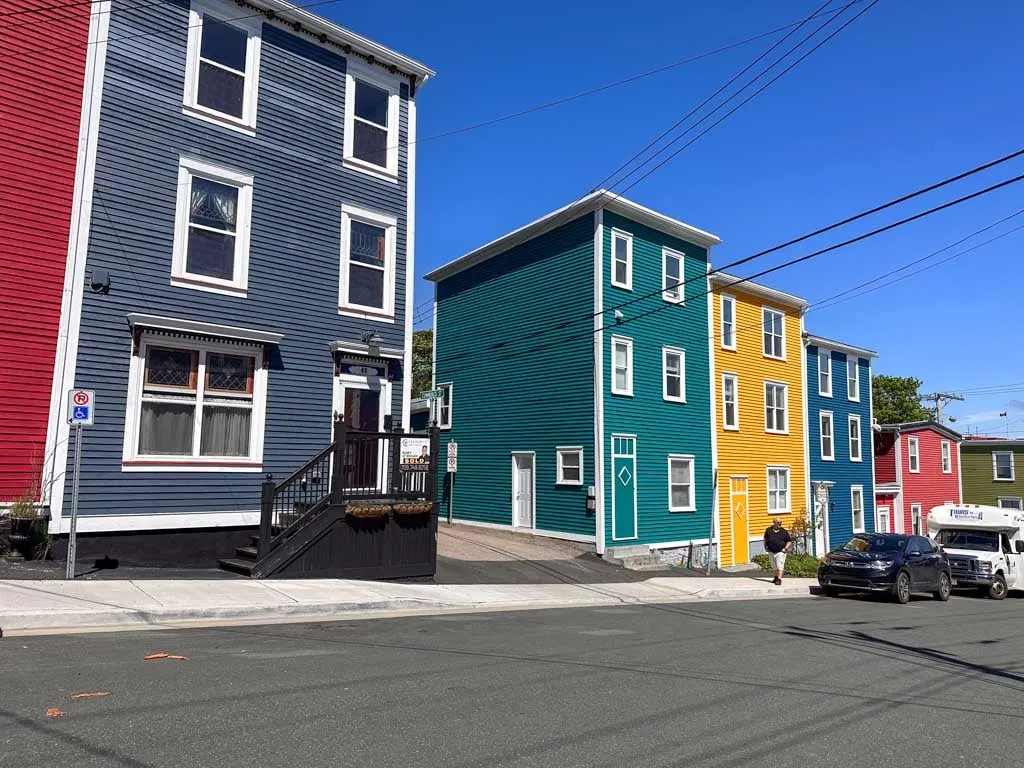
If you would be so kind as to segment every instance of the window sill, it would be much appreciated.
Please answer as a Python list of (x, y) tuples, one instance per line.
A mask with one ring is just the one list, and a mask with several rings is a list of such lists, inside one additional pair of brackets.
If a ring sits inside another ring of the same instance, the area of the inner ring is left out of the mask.
[(122, 472), (204, 472), (235, 473), (252, 473), (263, 472), (263, 461), (226, 461), (222, 460), (208, 461), (189, 459), (176, 461), (162, 458), (160, 459), (128, 459), (122, 460)]
[(1011, 483), (1015, 482), (1015, 478), (993, 478), (993, 482), (1007, 483)]
[[(793, 513), (789, 508), (785, 510), (769, 510), (769, 517), (779, 515), (790, 515)], [(751, 540), (759, 540), (758, 537), (755, 537)]]
[(611, 287), (631, 292), (633, 291), (631, 284), (629, 285), (618, 283), (613, 280), (611, 283)]
[(855, 457), (850, 457), (850, 461), (854, 463), (862, 463), (863, 461), (862, 457), (854, 458)]
[(766, 434), (779, 435), (788, 435), (790, 434), (788, 430), (775, 430), (766, 428), (765, 431)]
[(671, 514), (682, 513), (694, 513), (697, 511), (696, 507), (679, 508), (675, 508), (669, 507), (667, 511)]
[(682, 306), (686, 305), (685, 304), (685, 299), (680, 297), (675, 297), (668, 295), (663, 294), (662, 297), (663, 301), (666, 303)]
[(725, 431), (732, 432), (739, 432), (741, 427), (737, 426), (724, 426), (721, 428)]
[(353, 157), (344, 157), (342, 161), (343, 167), (386, 181), (397, 184), (398, 180), (398, 174), (397, 169), (394, 171), (363, 161)]
[(184, 104), (182, 110), (185, 115), (250, 136), (256, 136), (256, 129), (255, 125), (234, 117), (210, 110), (197, 105)]
[(624, 397), (633, 398), (634, 396), (632, 392), (626, 392), (616, 391), (612, 390), (611, 395), (617, 397)]
[(197, 290), (244, 298), (247, 297), (247, 286), (237, 286), (185, 275), (173, 275), (170, 282), (173, 287), (185, 288), (192, 290)]
[(778, 361), (782, 362), (786, 362), (787, 358), (784, 356), (779, 357), (779, 356), (770, 355), (762, 353), (763, 358), (765, 359)]
[(667, 402), (677, 404), (686, 404), (686, 399), (675, 398), (669, 397), (663, 397), (663, 402)]
[(343, 305), (338, 305), (338, 313), (341, 315), (380, 322), (393, 324), (395, 321), (395, 317), (393, 313), (392, 314)]
[(860, 403), (860, 399), (859, 397), (857, 398), (848, 398), (848, 402), (856, 403)]
[(583, 481), (556, 481), (555, 485), (561, 487), (583, 487)]
[(819, 396), (822, 397), (832, 399), (833, 397), (832, 393), (831, 392), (827, 393), (821, 392), (819, 390)]
[(729, 346), (722, 344), (721, 349), (725, 351), (735, 352), (737, 351), (737, 347), (735, 345)]
[(821, 456), (821, 461), (832, 462), (836, 461), (834, 457), (829, 457)]

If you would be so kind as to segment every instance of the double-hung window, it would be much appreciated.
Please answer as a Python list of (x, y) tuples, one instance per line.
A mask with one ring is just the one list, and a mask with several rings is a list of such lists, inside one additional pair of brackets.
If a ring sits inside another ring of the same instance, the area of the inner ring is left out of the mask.
[(722, 378), (723, 414), (723, 428), (726, 430), (739, 430), (738, 399), (738, 377), (734, 374), (725, 373)]
[(767, 471), (768, 489), (768, 510), (770, 514), (790, 513), (790, 475), (788, 467), (768, 467)]
[(438, 427), (441, 429), (450, 429), (452, 426), (452, 407), (453, 385), (450, 383), (439, 383), (436, 388), (442, 391), (442, 395), (436, 402)]
[(694, 484), (694, 457), (687, 455), (669, 455), (668, 462), (669, 512), (680, 512), (695, 511)]
[(773, 433), (784, 433), (788, 432), (787, 410), (788, 386), (783, 383), (766, 381), (764, 386), (765, 398), (765, 430)]
[(685, 381), (685, 351), (681, 349), (672, 347), (663, 347), (663, 399), (667, 401), (686, 403)]
[(785, 331), (784, 327), (785, 317), (783, 312), (766, 307), (763, 307), (763, 352), (766, 357), (783, 360), (785, 359)]
[(848, 419), (849, 439), (849, 454), (851, 462), (862, 462), (862, 456), (861, 419), (859, 415), (850, 415)]
[(1014, 454), (1011, 452), (992, 452), (993, 468), (993, 479), (996, 481), (1009, 481), (1011, 482), (1015, 480), (1015, 471)]
[(851, 504), (853, 533), (861, 533), (865, 531), (864, 502), (864, 491), (862, 486), (851, 486)]
[(126, 467), (162, 465), (219, 465), (252, 469), (262, 462), (262, 437), (266, 390), (262, 347), (225, 343), (188, 341), (158, 336), (143, 336), (137, 357), (133, 360), (124, 457)]
[(395, 310), (395, 251), (397, 222), (395, 218), (347, 205), (342, 205), (342, 246), (339, 303), (339, 310), (344, 314), (378, 320), (393, 322)]
[(860, 401), (860, 383), (858, 358), (849, 355), (846, 362), (847, 372), (847, 383), (848, 399), (851, 401)]
[(684, 302), (684, 253), (663, 247), (662, 251), (663, 273), (663, 300), (680, 304)]
[(941, 458), (942, 472), (945, 474), (952, 474), (951, 443), (947, 440), (943, 440), (941, 443)]
[(632, 396), (633, 392), (633, 339), (625, 337), (613, 336), (611, 341), (612, 353), (612, 375), (611, 388), (612, 394), (619, 395)]
[(820, 449), (821, 459), (827, 461), (834, 461), (834, 422), (833, 413), (828, 411), (823, 411), (819, 413), (820, 429)]
[(826, 397), (832, 397), (832, 368), (831, 353), (827, 350), (820, 350), (818, 354), (819, 384), (819, 395)]
[(631, 291), (632, 289), (633, 236), (628, 233), (613, 229), (611, 233), (612, 259), (612, 267), (611, 284), (616, 287)]
[(179, 162), (175, 232), (172, 260), (171, 282), (175, 285), (244, 296), (247, 290), (250, 226), (252, 205), (253, 177), (194, 159), (182, 157)]
[(556, 485), (572, 485), (577, 486), (582, 485), (583, 447), (557, 447), (556, 452)]
[(736, 350), (737, 346), (736, 335), (736, 301), (734, 296), (723, 294), (720, 299), (721, 329), (721, 344), (724, 349), (732, 350)]
[(398, 179), (398, 131), (400, 100), (397, 80), (370, 66), (363, 67), (350, 56), (347, 61), (346, 84), (345, 129), (343, 147), (343, 159), (346, 166), (394, 181)]
[(262, 20), (257, 16), (239, 18), (238, 6), (216, 0), (193, 0), (189, 20), (184, 102), (186, 112), (251, 134), (255, 133), (261, 42)]
[(915, 437), (908, 437), (908, 463), (909, 473), (920, 473), (920, 463), (919, 440)]

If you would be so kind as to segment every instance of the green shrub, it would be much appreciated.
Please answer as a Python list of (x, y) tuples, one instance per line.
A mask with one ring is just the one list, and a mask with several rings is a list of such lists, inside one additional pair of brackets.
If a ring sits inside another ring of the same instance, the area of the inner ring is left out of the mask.
[[(816, 556), (804, 554), (788, 554), (783, 575), (797, 577), (816, 577), (820, 560)], [(770, 573), (772, 569), (769, 554), (758, 554), (751, 559), (763, 570)]]

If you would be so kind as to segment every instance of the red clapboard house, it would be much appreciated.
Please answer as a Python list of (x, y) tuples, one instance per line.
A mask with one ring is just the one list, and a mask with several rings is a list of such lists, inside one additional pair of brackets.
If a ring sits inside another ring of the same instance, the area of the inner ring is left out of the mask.
[(55, 3), (51, 0), (0, 0), (0, 71), (0, 255), (5, 285), (0, 303), (0, 336), (6, 344), (0, 369), (0, 505), (29, 496), (36, 502), (46, 493), (41, 479), (49, 450), (46, 444), (54, 388), (56, 351), (61, 333), (61, 311), (70, 243), (76, 224), (76, 185), (84, 174), (78, 160), (83, 121), (83, 86), (90, 49), (90, 29), (95, 36), (102, 23), (99, 12), (107, 3)]
[(874, 431), (876, 508), (880, 531), (883, 527), (892, 532), (927, 534), (927, 514), (931, 508), (946, 503), (960, 503), (962, 499), (959, 445), (962, 439), (958, 433), (933, 421), (877, 426)]

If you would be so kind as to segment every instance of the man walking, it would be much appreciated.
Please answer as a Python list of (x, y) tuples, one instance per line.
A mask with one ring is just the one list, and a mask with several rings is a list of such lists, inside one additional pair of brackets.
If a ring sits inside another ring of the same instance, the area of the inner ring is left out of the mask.
[(781, 518), (774, 517), (771, 526), (766, 529), (764, 536), (764, 546), (770, 557), (774, 571), (774, 585), (781, 585), (787, 554), (792, 542), (792, 538), (788, 531), (782, 527)]

